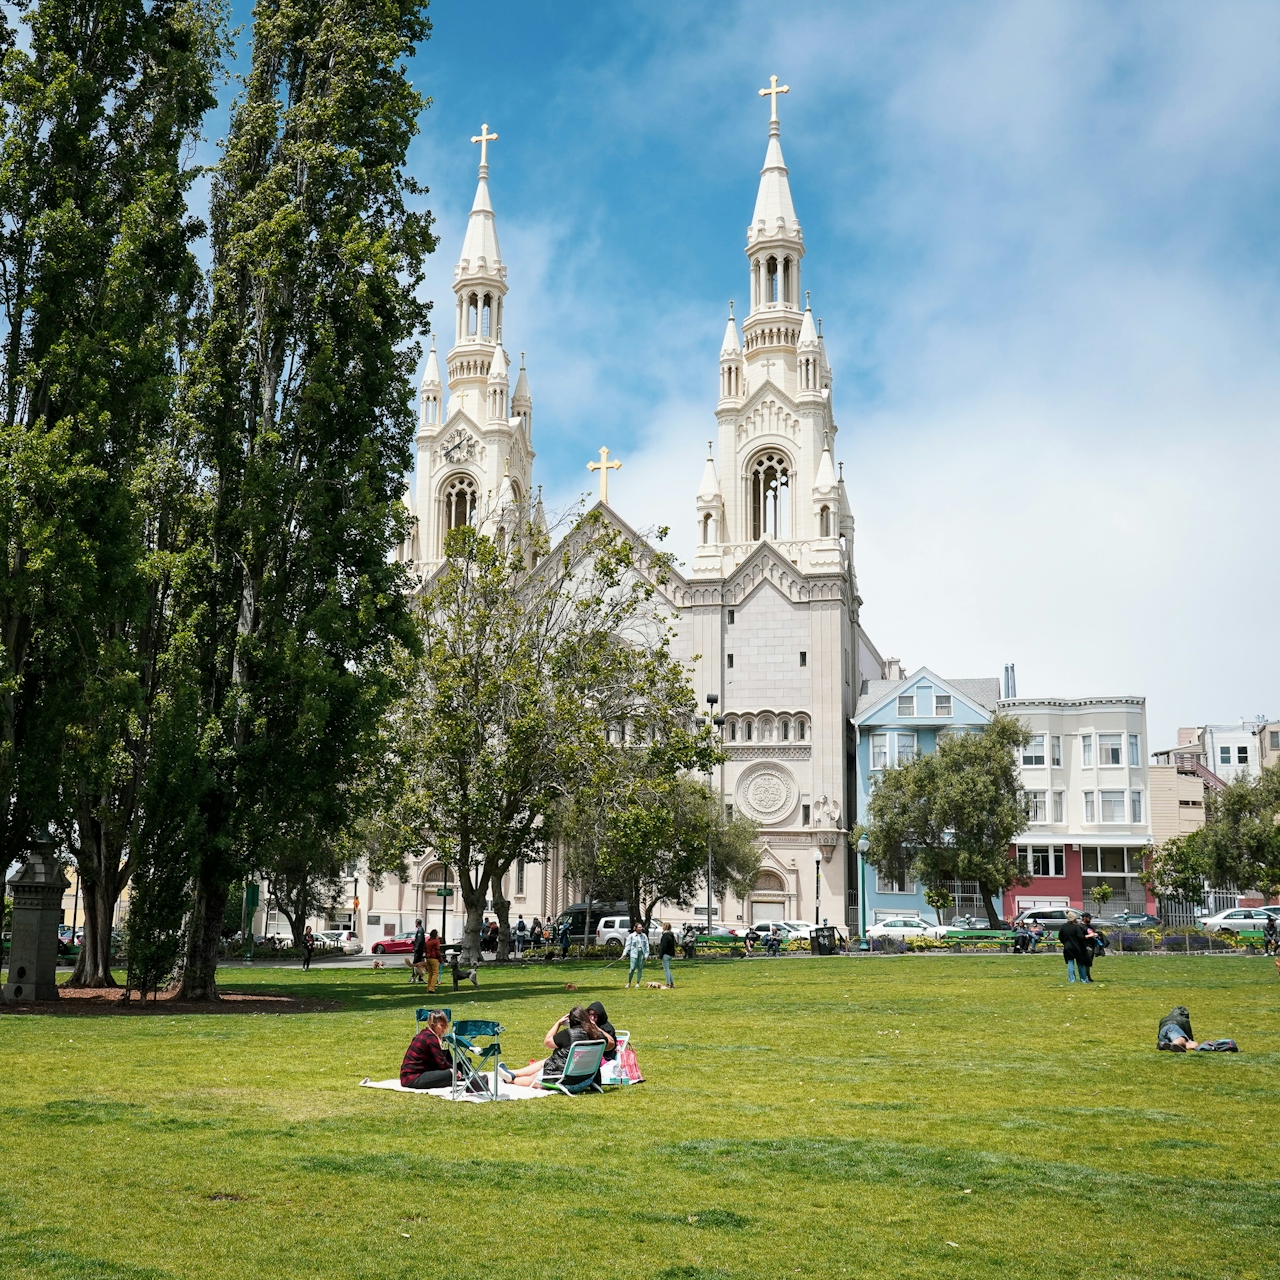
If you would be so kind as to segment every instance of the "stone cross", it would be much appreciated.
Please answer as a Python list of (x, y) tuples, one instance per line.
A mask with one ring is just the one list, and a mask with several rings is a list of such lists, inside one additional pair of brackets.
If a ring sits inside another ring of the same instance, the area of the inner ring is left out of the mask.
[(588, 470), (600, 472), (600, 501), (608, 505), (607, 480), (609, 470), (621, 469), (622, 464), (621, 460), (608, 461), (608, 455), (609, 451), (607, 447), (601, 447), (599, 451), (600, 457), (599, 462), (590, 462), (586, 465)]
[(771, 372), (772, 368), (776, 362), (772, 359), (768, 359), (760, 362), (761, 366), (765, 371), (765, 378), (771, 380)]
[(482, 123), (482, 130), (480, 135), (471, 137), (472, 144), (481, 144), (481, 159), (480, 163), (482, 167), (487, 167), (487, 146), (489, 142), (498, 140), (498, 134), (488, 132), (487, 123)]
[(778, 75), (770, 75), (770, 87), (758, 90), (759, 96), (769, 96), (771, 100), (771, 122), (776, 122), (778, 118), (777, 113), (777, 95), (789, 93), (789, 85), (778, 86)]

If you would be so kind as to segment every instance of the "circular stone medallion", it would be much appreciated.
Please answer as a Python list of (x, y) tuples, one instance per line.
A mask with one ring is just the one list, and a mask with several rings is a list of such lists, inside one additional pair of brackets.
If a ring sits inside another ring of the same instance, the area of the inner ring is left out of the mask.
[(786, 766), (771, 762), (762, 762), (744, 771), (737, 783), (736, 794), (739, 807), (747, 816), (760, 823), (776, 824), (788, 817), (794, 807), (796, 795), (796, 783)]

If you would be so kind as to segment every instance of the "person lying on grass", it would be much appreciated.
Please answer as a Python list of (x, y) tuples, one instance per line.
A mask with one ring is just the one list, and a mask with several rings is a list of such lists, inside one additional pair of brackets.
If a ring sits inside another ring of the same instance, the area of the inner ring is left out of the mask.
[(433, 1010), (429, 1014), (425, 1025), (413, 1038), (405, 1054), (400, 1071), (400, 1084), (415, 1089), (429, 1089), (450, 1086), (453, 1080), (453, 1068), (449, 1056), (441, 1041), (449, 1026), (449, 1016), (444, 1010)]
[(1197, 1043), (1194, 1039), (1188, 1010), (1182, 1006), (1177, 1006), (1160, 1021), (1156, 1049), (1176, 1052), (1199, 1051), (1222, 1052), (1239, 1052), (1236, 1042), (1230, 1039), (1209, 1040)]
[(548, 1057), (513, 1072), (503, 1063), (499, 1063), (499, 1074), (504, 1081), (525, 1087), (534, 1087), (544, 1080), (548, 1082), (559, 1081), (572, 1044), (586, 1041), (605, 1040), (607, 1047), (612, 1047), (612, 1040), (596, 1023), (588, 1009), (576, 1006), (552, 1025), (544, 1039), (545, 1046), (552, 1051)]

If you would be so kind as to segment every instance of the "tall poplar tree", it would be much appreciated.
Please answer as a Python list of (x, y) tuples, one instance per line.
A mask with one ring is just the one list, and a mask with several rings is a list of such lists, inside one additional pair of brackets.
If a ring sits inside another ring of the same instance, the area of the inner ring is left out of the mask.
[(202, 117), (211, 105), (222, 50), (217, 0), (41, 0), (16, 6), (29, 32), (20, 46), (6, 30), (0, 76), (0, 290), (5, 322), (0, 380), (0, 530), (6, 553), (0, 585), (0, 866), (23, 854), (32, 835), (51, 823), (62, 826), (79, 865), (89, 914), (88, 960), (102, 981), (110, 917), (122, 882), (121, 854), (133, 816), (112, 792), (137, 768), (127, 725), (136, 722), (155, 663), (148, 614), (156, 604), (151, 556), (164, 540), (147, 512), (155, 481), (156, 450), (172, 432), (172, 395), (186, 315), (199, 277), (189, 246), (204, 228), (186, 212), (185, 193), (197, 171), (189, 161)]
[(291, 849), (317, 827), (336, 834), (349, 823), (352, 790), (341, 785), (375, 746), (381, 714), (392, 692), (391, 658), (394, 645), (414, 646), (404, 572), (388, 555), (405, 532), (404, 492), (414, 429), (411, 380), (428, 311), (415, 297), (433, 241), (429, 214), (411, 211), (406, 200), (422, 192), (403, 168), (425, 99), (411, 87), (403, 62), (430, 31), (418, 0), (259, 0), (254, 11), (251, 64), (214, 179), (211, 203), (212, 273), (208, 326), (184, 397), (210, 499), (210, 557), (205, 581), (188, 605), (199, 617), (200, 784), (190, 852), (195, 890), (181, 985), (187, 998), (214, 998), (217, 952), (229, 884), (263, 864), (273, 846)]

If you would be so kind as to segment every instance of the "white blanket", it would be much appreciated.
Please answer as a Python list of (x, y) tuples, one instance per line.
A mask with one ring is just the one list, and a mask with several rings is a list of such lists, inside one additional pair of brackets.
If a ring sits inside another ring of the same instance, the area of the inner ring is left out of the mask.
[[(454, 1098), (450, 1086), (430, 1090), (414, 1089), (402, 1085), (398, 1079), (374, 1081), (367, 1077), (359, 1082), (360, 1086), (377, 1089), (420, 1095), (425, 1095), (452, 1101), (483, 1102), (492, 1100), (485, 1095), (460, 1092)], [(499, 1100), (527, 1100), (552, 1096), (552, 1091), (531, 1088), (499, 1082)]]

